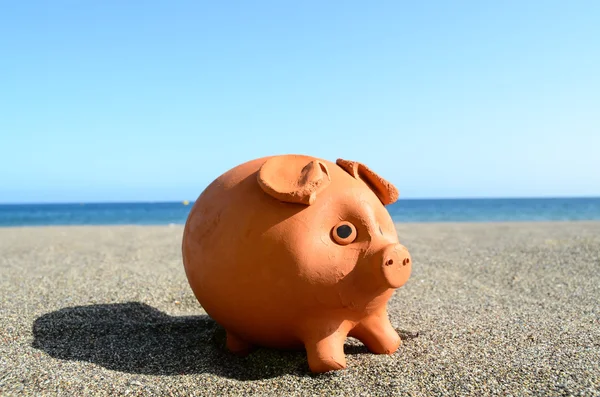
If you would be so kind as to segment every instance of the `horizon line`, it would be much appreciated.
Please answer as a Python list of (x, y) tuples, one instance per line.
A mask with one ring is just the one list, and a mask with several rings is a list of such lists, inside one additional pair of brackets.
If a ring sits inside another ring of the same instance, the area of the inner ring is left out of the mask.
[[(197, 199), (191, 200), (182, 199), (184, 200), (116, 200), (94, 201), (66, 201), (30, 202), (0, 202), (0, 205), (4, 205), (8, 206), (15, 205), (84, 205), (107, 204), (172, 204), (179, 203), (183, 205), (190, 206), (194, 204)], [(396, 202), (401, 201), (425, 201), (446, 200), (450, 201), (463, 200), (546, 200), (569, 199), (600, 199), (600, 196), (584, 196), (498, 196), (494, 197), (480, 196), (436, 197), (412, 197), (404, 198), (400, 197)]]

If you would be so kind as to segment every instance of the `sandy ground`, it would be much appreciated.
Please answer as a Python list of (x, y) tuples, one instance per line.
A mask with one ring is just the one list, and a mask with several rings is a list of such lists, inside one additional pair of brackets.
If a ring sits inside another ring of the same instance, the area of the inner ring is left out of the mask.
[(352, 337), (347, 342), (348, 370), (316, 376), (309, 374), (305, 354), (259, 349), (246, 358), (233, 357), (224, 350), (224, 332), (198, 306), (185, 279), (180, 252), (182, 227), (53, 227), (0, 229), (0, 396), (43, 395), (86, 396), (145, 395), (411, 395), (415, 396), (468, 395), (558, 396), (569, 395), (600, 396), (600, 223), (492, 224), (398, 224), (401, 241), (411, 250), (414, 263), (412, 278), (393, 296), (389, 307), (391, 320), (405, 342), (392, 356), (372, 355)]

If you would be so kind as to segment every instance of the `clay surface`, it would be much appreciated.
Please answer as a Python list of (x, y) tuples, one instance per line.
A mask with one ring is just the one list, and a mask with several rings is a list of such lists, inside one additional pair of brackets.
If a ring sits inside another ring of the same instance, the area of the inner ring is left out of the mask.
[(362, 163), (338, 159), (335, 163), (305, 155), (283, 155), (252, 160), (227, 171), (208, 186), (193, 205), (184, 229), (182, 248), (185, 271), (194, 294), (207, 313), (227, 330), (227, 346), (233, 353), (248, 354), (254, 345), (282, 349), (306, 349), (310, 371), (323, 372), (345, 368), (344, 342), (347, 336), (357, 337), (372, 353), (392, 354), (402, 342), (388, 319), (387, 303), (395, 289), (405, 284), (411, 273), (412, 261), (408, 250), (400, 244), (394, 224), (384, 206), (398, 200), (398, 190)]

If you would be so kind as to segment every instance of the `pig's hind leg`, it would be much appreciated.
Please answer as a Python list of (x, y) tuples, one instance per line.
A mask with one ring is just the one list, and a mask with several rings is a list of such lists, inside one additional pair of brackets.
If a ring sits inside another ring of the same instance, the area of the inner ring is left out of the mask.
[(386, 309), (384, 309), (370, 315), (362, 320), (350, 331), (349, 335), (358, 339), (373, 353), (378, 354), (390, 354), (396, 351), (401, 344), (401, 340), (398, 334), (392, 326), (389, 320)]

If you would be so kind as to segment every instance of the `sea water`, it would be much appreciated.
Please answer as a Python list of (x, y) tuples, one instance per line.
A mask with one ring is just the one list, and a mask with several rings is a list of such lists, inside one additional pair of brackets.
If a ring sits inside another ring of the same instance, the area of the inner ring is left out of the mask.
[[(580, 220), (600, 220), (600, 198), (537, 198), (535, 199), (402, 199), (386, 207), (394, 220), (398, 222), (486, 222), (509, 221), (557, 221)], [(165, 202), (163, 203), (88, 203), (66, 204), (16, 204), (0, 205), (0, 227), (56, 225), (121, 225), (125, 224), (150, 225), (184, 224), (193, 203), (177, 202)]]

